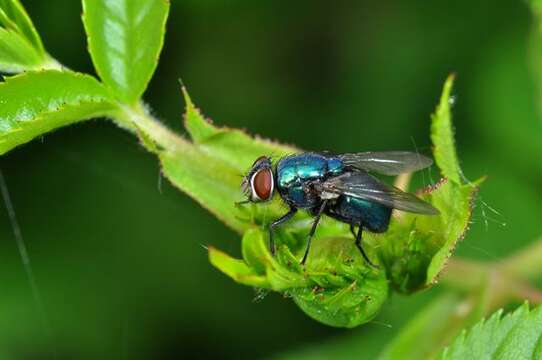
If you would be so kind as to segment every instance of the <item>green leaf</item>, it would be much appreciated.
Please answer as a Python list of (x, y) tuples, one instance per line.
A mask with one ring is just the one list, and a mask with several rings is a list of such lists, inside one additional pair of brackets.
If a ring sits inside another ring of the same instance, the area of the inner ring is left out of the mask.
[(499, 310), (487, 320), (483, 320), (456, 338), (450, 346), (444, 349), (438, 358), (443, 360), (464, 359), (542, 359), (542, 306), (530, 311), (528, 305), (524, 304), (512, 313), (502, 316), (503, 311)]
[(227, 132), (227, 129), (220, 129), (212, 125), (210, 118), (206, 120), (199, 110), (195, 107), (185, 87), (183, 85), (182, 91), (186, 107), (184, 118), (184, 124), (192, 139), (196, 143), (203, 142), (213, 136), (223, 132)]
[(428, 226), (428, 229), (438, 226), (440, 230), (439, 234), (431, 234), (434, 240), (440, 240), (438, 251), (433, 255), (427, 271), (426, 280), (425, 285), (430, 285), (437, 281), (438, 276), (444, 268), (447, 261), (452, 254), (459, 240), (463, 239), (468, 229), (469, 223), (472, 213), (473, 204), (480, 184), (485, 180), (483, 178), (473, 183), (462, 185), (455, 185), (451, 182), (441, 184), (438, 188), (427, 195), (426, 198), (439, 208), (441, 212), (441, 217), (440, 221), (434, 221), (437, 219), (424, 219), (419, 227)]
[[(16, 28), (30, 43), (40, 54), (44, 55), (45, 51), (40, 37), (30, 18), (19, 0), (0, 0), (0, 7), (5, 15), (4, 19), (0, 21), (4, 27), (12, 28)], [(5, 19), (7, 16), (12, 21), (8, 23)]]
[(7, 73), (18, 73), (26, 70), (39, 68), (43, 61), (42, 56), (38, 53), (35, 50), (21, 34), (17, 32), (0, 28), (0, 71)]
[(165, 32), (165, 26), (169, 8), (169, 0), (122, 0), (116, 1), (94, 0), (83, 0), (83, 20), (87, 34), (89, 51), (98, 74), (104, 83), (113, 90), (116, 97), (127, 104), (134, 104), (143, 94), (155, 70), (163, 43)]
[(16, 73), (31, 70), (35, 70), (54, 65), (54, 61), (49, 58), (44, 49), (40, 38), (30, 19), (21, 4), (18, 0), (0, 0), (0, 71), (7, 73)]
[(409, 293), (434, 284), (456, 246), (458, 240), (463, 238), (467, 230), (472, 210), (473, 202), (479, 186), (483, 179), (472, 183), (461, 183), (461, 172), (454, 144), (450, 105), (450, 94), (454, 78), (450, 76), (445, 83), (440, 103), (432, 117), (431, 136), (433, 141), (435, 161), (441, 172), (445, 178), (435, 185), (423, 191), (420, 196), (440, 210), (440, 216), (424, 216), (408, 213), (402, 214), (400, 218), (390, 224), (390, 228), (382, 237), (381, 257), (388, 271), (392, 287), (397, 291), (404, 293)]
[(368, 321), (376, 315), (388, 296), (390, 286), (401, 293), (408, 293), (433, 284), (442, 270), (456, 243), (465, 233), (471, 213), (471, 204), (478, 184), (462, 184), (452, 136), (450, 110), (446, 108), (452, 83), (450, 78), (446, 84), (441, 105), (432, 119), (434, 146), (443, 154), (435, 160), (443, 173), (456, 176), (457, 182), (444, 179), (434, 186), (426, 190), (420, 195), (440, 210), (440, 216), (425, 216), (405, 213), (393, 219), (387, 232), (379, 235), (366, 233), (364, 244), (370, 258), (383, 266), (379, 271), (368, 266), (359, 253), (346, 224), (324, 217), (318, 227), (306, 265), (300, 267), (299, 262), (306, 246), (307, 236), (312, 220), (303, 210), (274, 234), (279, 249), (275, 258), (268, 251), (268, 227), (271, 222), (287, 212), (287, 208), (277, 195), (270, 203), (235, 206), (234, 203), (244, 199), (240, 189), (241, 178), (260, 155), (271, 155), (276, 158), (299, 151), (293, 148), (250, 136), (239, 130), (215, 126), (200, 113), (183, 88), (186, 103), (185, 126), (192, 138), (192, 143), (180, 138), (175, 146), (167, 146), (159, 151), (163, 174), (177, 187), (187, 193), (237, 232), (244, 234), (242, 242), (243, 260), (237, 260), (215, 250), (210, 251), (211, 262), (223, 272), (242, 284), (267, 288), (290, 295), (298, 306), (310, 316), (328, 325), (344, 327), (353, 327)]
[(209, 260), (214, 266), (220, 269), (227, 275), (231, 277), (236, 281), (242, 284), (252, 286), (263, 288), (268, 288), (270, 287), (265, 276), (258, 275), (255, 271), (248, 266), (244, 261), (233, 258), (223, 252), (212, 247), (209, 247)]
[(435, 112), (432, 116), (431, 137), (434, 147), (433, 153), (436, 161), (443, 175), (456, 184), (461, 184), (461, 172), (456, 152), (454, 141), (454, 131), (452, 126), (451, 103), (451, 91), (453, 84), (454, 76), (450, 75), (446, 81), (444, 87), (439, 104)]
[(343, 238), (319, 238), (312, 247), (310, 259), (305, 267), (299, 265), (299, 257), (294, 256), (287, 246), (281, 246), (275, 258), (269, 253), (263, 232), (258, 228), (252, 228), (245, 233), (242, 241), (244, 261), (231, 258), (222, 253), (217, 257), (217, 250), (212, 249), (209, 253), (211, 263), (239, 283), (280, 291), (292, 297), (296, 304), (311, 317), (327, 325), (342, 327), (354, 327), (367, 322), (375, 317), (388, 296), (388, 287), (384, 272), (363, 265), (363, 259), (359, 256), (351, 258), (342, 255), (355, 252), (353, 242)]
[(240, 187), (242, 178), (256, 158), (262, 155), (273, 155), (280, 156), (299, 151), (293, 148), (259, 138), (254, 138), (237, 129), (219, 128), (214, 126), (196, 109), (185, 90), (184, 89), (186, 105), (185, 126), (192, 137), (193, 143), (186, 142), (177, 149), (168, 149), (160, 154), (163, 172), (175, 185), (192, 197), (230, 227), (238, 232), (242, 233), (256, 223), (261, 224), (279, 216), (287, 211), (285, 206), (277, 199), (270, 203), (259, 206), (252, 205), (236, 207), (234, 204), (244, 199)]
[(49, 70), (38, 72), (31, 72), (6, 78), (5, 82), (0, 84), (0, 154), (4, 154), (16, 146), (27, 142), (56, 128), (82, 120), (105, 115), (115, 108), (107, 91), (100, 83), (90, 76), (72, 72)]
[[(352, 327), (371, 320), (378, 312), (388, 295), (388, 284), (384, 272), (367, 267), (356, 249), (345, 225), (329, 219), (323, 219), (316, 236), (305, 268), (299, 265), (306, 241), (310, 220), (306, 214), (300, 213), (283, 229), (277, 232), (278, 253), (276, 258), (272, 257), (268, 249), (266, 229), (270, 222), (286, 212), (287, 208), (277, 197), (270, 203), (235, 206), (234, 203), (244, 199), (240, 189), (242, 177), (257, 157), (264, 155), (273, 155), (278, 157), (299, 151), (293, 148), (250, 136), (240, 130), (216, 127), (198, 111), (184, 89), (186, 104), (185, 125), (194, 143), (184, 142), (175, 149), (165, 149), (160, 155), (163, 173), (175, 185), (193, 197), (233, 229), (244, 234), (242, 241), (243, 260), (234, 259), (215, 249), (210, 249), (209, 254), (211, 263), (239, 283), (278, 291), (292, 297), (301, 309), (315, 319), (333, 326)], [(368, 245), (367, 251), (377, 260), (376, 251)]]

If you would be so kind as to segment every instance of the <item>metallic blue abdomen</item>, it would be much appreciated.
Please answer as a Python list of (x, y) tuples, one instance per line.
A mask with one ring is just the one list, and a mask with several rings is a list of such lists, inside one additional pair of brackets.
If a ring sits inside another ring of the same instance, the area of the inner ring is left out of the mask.
[(330, 176), (334, 176), (342, 173), (344, 166), (341, 160), (336, 157), (313, 153), (307, 153), (303, 154), (289, 156), (282, 159), (278, 162), (276, 171), (277, 177), (277, 189), (285, 201), (300, 208), (312, 208), (318, 205), (321, 201), (319, 196), (315, 196), (306, 192), (308, 182), (319, 179), (323, 180)]
[(363, 227), (368, 229), (369, 231), (379, 233), (387, 230), (390, 220), (392, 209), (383, 205), (350, 196), (342, 195), (337, 200), (335, 204), (327, 210), (327, 214), (340, 220), (355, 224), (363, 224)]

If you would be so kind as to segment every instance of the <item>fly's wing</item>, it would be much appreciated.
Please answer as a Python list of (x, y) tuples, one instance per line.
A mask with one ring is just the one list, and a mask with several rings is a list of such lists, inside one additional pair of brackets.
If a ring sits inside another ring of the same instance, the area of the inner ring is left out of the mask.
[(378, 203), (388, 207), (404, 211), (415, 213), (431, 215), (436, 215), (440, 212), (431, 205), (412, 194), (404, 192), (398, 188), (387, 185), (365, 172), (359, 172), (348, 172), (338, 176), (333, 177), (318, 185), (319, 190), (323, 192), (322, 197), (332, 198), (333, 194), (337, 196), (342, 194)]
[(388, 152), (374, 152), (352, 153), (347, 153), (339, 155), (344, 164), (359, 169), (386, 175), (397, 175), (403, 173), (413, 172), (423, 169), (432, 165), (433, 161), (427, 157), (414, 152), (398, 151), (392, 151)]

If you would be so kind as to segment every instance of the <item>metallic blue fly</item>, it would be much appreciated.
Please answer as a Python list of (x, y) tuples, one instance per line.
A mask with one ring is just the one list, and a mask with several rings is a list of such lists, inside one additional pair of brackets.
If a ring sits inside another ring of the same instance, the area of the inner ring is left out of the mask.
[[(276, 189), (281, 198), (289, 207), (289, 211), (269, 225), (269, 244), (271, 253), (275, 254), (275, 245), (273, 239), (273, 229), (293, 217), (298, 209), (304, 209), (314, 217), (305, 252), (301, 264), (305, 264), (310, 248), (311, 242), (322, 213), (350, 225), (350, 229), (355, 238), (355, 243), (362, 256), (370, 265), (374, 266), (367, 256), (361, 245), (363, 229), (377, 234), (387, 231), (393, 209), (415, 213), (430, 215), (436, 215), (440, 212), (431, 205), (412, 194), (404, 192), (397, 188), (385, 184), (368, 173), (373, 172), (386, 175), (396, 175), (421, 170), (431, 165), (433, 160), (420, 154), (409, 152), (395, 151), (391, 152), (376, 152), (350, 153), (335, 155), (328, 153), (305, 153), (288, 156), (279, 160), (274, 168), (269, 157), (263, 156), (257, 159), (243, 181), (242, 188), (248, 198), (247, 202), (261, 202), (270, 201)], [(357, 234), (354, 227), (358, 227)]]

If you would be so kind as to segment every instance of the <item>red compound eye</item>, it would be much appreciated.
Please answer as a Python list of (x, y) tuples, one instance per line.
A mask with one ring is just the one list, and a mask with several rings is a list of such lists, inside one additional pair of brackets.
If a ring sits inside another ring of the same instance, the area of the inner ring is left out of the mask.
[(271, 169), (263, 169), (258, 171), (253, 175), (252, 180), (252, 190), (253, 194), (257, 199), (265, 201), (270, 199), (272, 195), (273, 191), (273, 175)]

